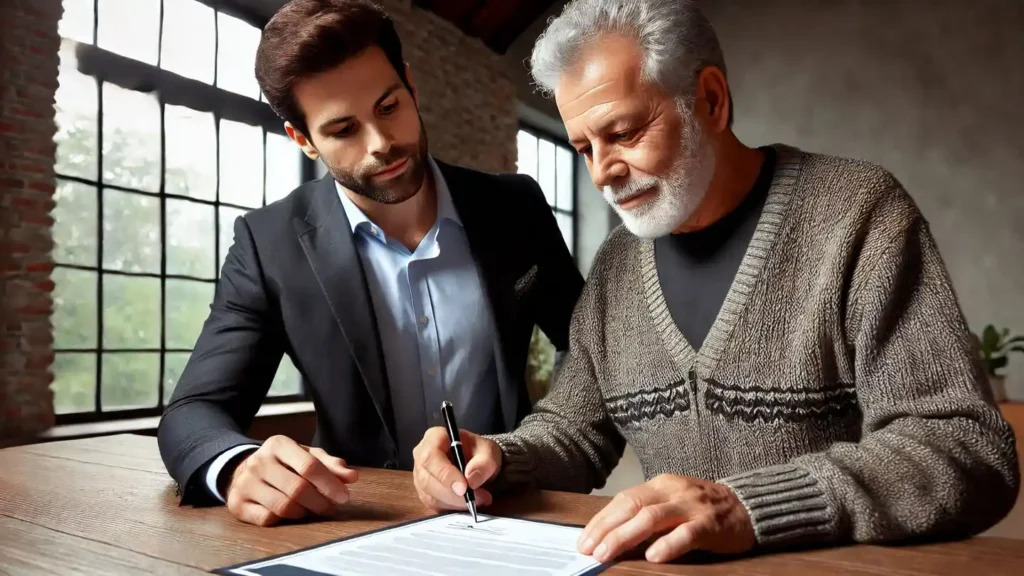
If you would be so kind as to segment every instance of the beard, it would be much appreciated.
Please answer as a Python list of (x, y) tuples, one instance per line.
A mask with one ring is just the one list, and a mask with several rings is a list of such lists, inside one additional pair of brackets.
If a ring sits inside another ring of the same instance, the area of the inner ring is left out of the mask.
[[(420, 135), (418, 141), (414, 144), (398, 146), (393, 145), (386, 154), (373, 155), (372, 159), (358, 166), (350, 172), (335, 166), (325, 157), (321, 156), (327, 170), (340, 185), (349, 190), (376, 202), (386, 204), (399, 204), (413, 197), (421, 188), (427, 171), (427, 136), (421, 120), (420, 125)], [(408, 164), (402, 173), (387, 180), (379, 183), (373, 181), (373, 175), (383, 170), (390, 165), (407, 158)]]
[[(714, 173), (715, 161), (714, 151), (707, 139), (703, 129), (692, 113), (691, 106), (681, 99), (676, 105), (683, 122), (679, 154), (668, 172), (660, 177), (647, 176), (638, 178), (630, 177), (625, 183), (606, 186), (603, 191), (603, 196), (620, 217), (627, 228), (636, 236), (647, 239), (653, 239), (671, 234), (687, 221), (702, 203)], [(627, 209), (621, 208), (618, 202), (648, 191), (653, 191), (653, 196), (637, 206)]]

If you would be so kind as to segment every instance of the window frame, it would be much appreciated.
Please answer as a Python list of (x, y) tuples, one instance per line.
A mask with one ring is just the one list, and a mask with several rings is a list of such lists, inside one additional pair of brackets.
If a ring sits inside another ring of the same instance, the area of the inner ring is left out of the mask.
[[(570, 145), (565, 137), (520, 119), (517, 131), (525, 132), (538, 139), (537, 154), (538, 173), (536, 180), (539, 186), (541, 186), (539, 175), (540, 153), (540, 139), (550, 142), (556, 147), (555, 170), (555, 204), (548, 204), (554, 214), (561, 214), (570, 218), (572, 223), (572, 238), (571, 245), (567, 246), (574, 261), (578, 266), (577, 248), (579, 236), (578, 201), (579, 186), (577, 181), (578, 171), (578, 152)], [(572, 209), (568, 210), (557, 207), (557, 184), (558, 180), (557, 153), (558, 148), (566, 149), (571, 155)]]
[[(61, 354), (91, 354), (95, 360), (95, 383), (93, 408), (89, 411), (55, 414), (56, 423), (61, 425), (159, 416), (166, 407), (165, 398), (166, 358), (168, 354), (192, 353), (193, 349), (168, 348), (167, 343), (167, 280), (184, 280), (215, 285), (220, 281), (221, 261), (221, 227), (233, 223), (221, 221), (221, 207), (251, 211), (267, 204), (267, 161), (263, 162), (263, 193), (259, 207), (248, 207), (221, 201), (221, 120), (228, 120), (262, 128), (262, 153), (266, 159), (269, 132), (287, 137), (282, 121), (265, 102), (216, 87), (219, 28), (217, 22), (221, 14), (237, 18), (261, 30), (267, 20), (248, 11), (236, 2), (228, 0), (195, 0), (214, 9), (214, 82), (210, 84), (184, 77), (161, 68), (165, 2), (160, 0), (158, 52), (157, 65), (151, 65), (106, 50), (98, 46), (99, 20), (99, 0), (93, 0), (93, 43), (89, 44), (66, 38), (60, 38), (74, 49), (78, 72), (92, 79), (97, 94), (96, 125), (96, 163), (95, 180), (56, 172), (56, 180), (89, 186), (96, 195), (96, 266), (54, 262), (54, 268), (88, 271), (96, 274), (96, 348), (53, 347), (55, 358)], [(160, 111), (160, 166), (159, 189), (155, 192), (103, 182), (104, 82), (143, 93), (155, 93)], [(159, 202), (160, 271), (156, 273), (106, 269), (104, 265), (104, 191), (108, 189), (155, 199)], [(166, 108), (169, 104), (212, 114), (214, 119), (216, 188), (213, 200), (166, 192)], [(108, 348), (104, 346), (104, 277), (108, 275), (138, 278), (155, 278), (160, 280), (160, 331), (158, 348)], [(213, 246), (215, 269), (212, 279), (168, 273), (167, 200), (183, 201), (213, 208)], [(157, 406), (143, 408), (103, 409), (103, 359), (106, 354), (158, 354)], [(264, 404), (309, 400), (309, 394), (300, 380), (300, 393), (265, 397)], [(296, 150), (300, 164), (300, 183), (316, 179), (314, 163)]]

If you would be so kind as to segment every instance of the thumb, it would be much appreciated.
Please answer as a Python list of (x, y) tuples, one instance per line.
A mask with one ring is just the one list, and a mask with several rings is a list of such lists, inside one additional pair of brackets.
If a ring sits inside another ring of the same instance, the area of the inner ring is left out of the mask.
[(493, 441), (476, 435), (469, 444), (472, 448), (466, 468), (466, 478), (470, 487), (475, 490), (496, 476), (499, 470), (501, 454), (500, 449)]

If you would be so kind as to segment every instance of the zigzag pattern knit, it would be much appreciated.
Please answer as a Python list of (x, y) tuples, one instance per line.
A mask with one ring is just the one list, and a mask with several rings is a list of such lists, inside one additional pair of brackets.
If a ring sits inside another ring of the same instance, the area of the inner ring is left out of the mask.
[(502, 469), (494, 489), (523, 484), (584, 493), (603, 484), (628, 441), (638, 454), (647, 478), (669, 472), (722, 482), (732, 488), (747, 507), (762, 547), (800, 542), (888, 541), (915, 536), (971, 534), (993, 525), (1013, 506), (1020, 482), (1013, 434), (993, 404), (949, 278), (923, 217), (897, 181), (883, 169), (867, 163), (807, 153), (779, 145), (774, 179), (750, 245), (718, 317), (699, 351), (693, 350), (672, 320), (659, 285), (652, 242), (639, 239), (620, 227), (609, 236), (597, 257), (573, 319), (570, 350), (552, 391), (515, 432), (494, 437), (503, 449)]

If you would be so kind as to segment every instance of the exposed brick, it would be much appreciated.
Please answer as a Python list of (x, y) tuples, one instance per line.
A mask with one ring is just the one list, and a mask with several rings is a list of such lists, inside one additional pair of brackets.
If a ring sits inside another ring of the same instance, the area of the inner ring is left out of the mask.
[(62, 0), (4, 0), (0, 21), (0, 188), (0, 446), (18, 443), (19, 438), (33, 436), (54, 424), (51, 366), (53, 362), (53, 335), (50, 319), (54, 286), (50, 256), (53, 246), (51, 211), (54, 207), (54, 161), (56, 146), (53, 141), (56, 130), (53, 106), (57, 80), (59, 40), (57, 25), (62, 13)]

